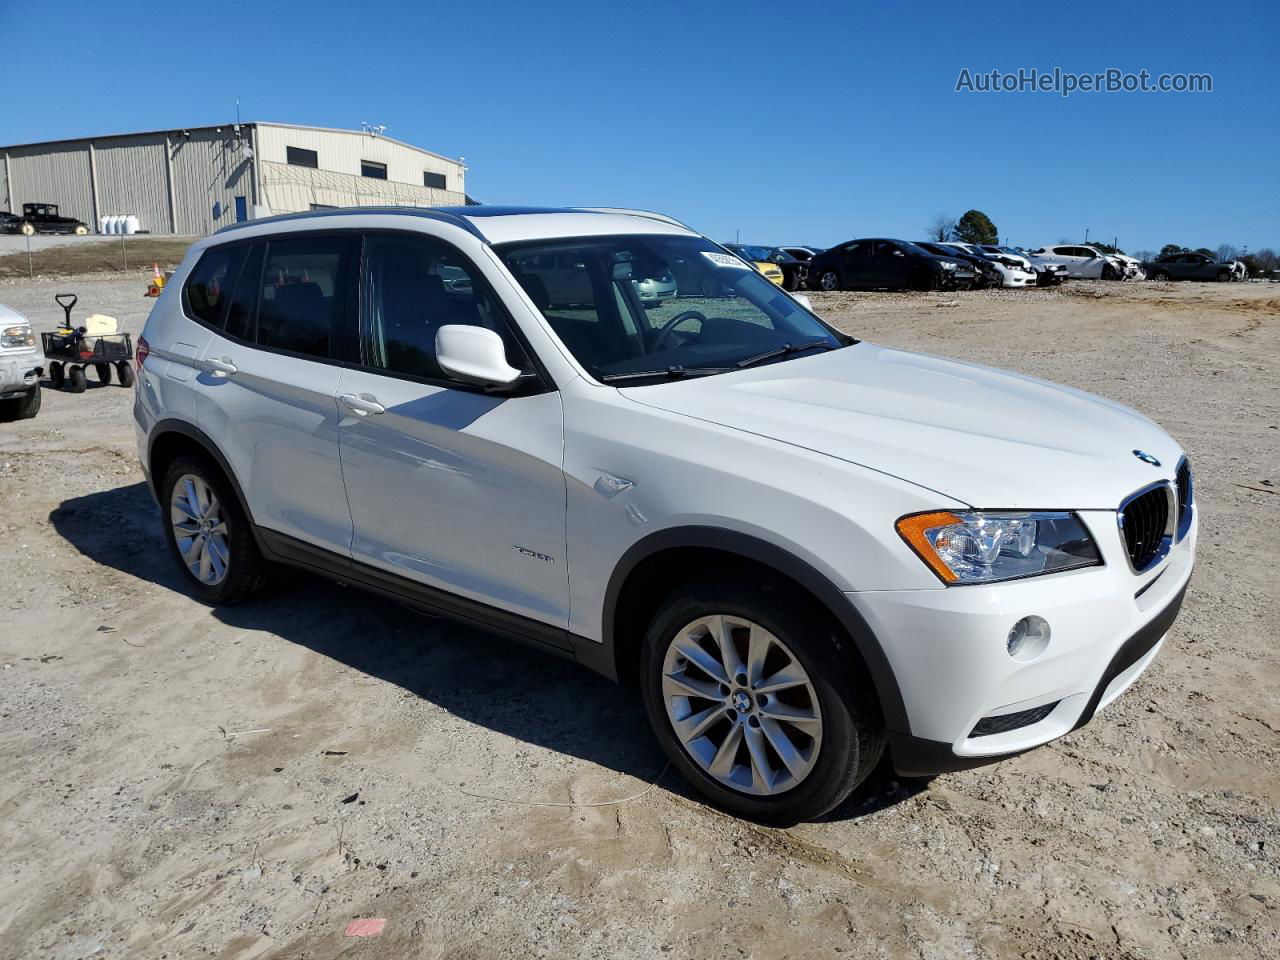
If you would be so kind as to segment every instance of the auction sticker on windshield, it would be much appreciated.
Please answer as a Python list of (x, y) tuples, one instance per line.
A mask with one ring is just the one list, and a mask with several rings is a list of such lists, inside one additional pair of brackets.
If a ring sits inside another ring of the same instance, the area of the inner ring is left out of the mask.
[(733, 255), (716, 252), (704, 251), (701, 253), (715, 265), (723, 267), (729, 267), (741, 269), (749, 269), (747, 265), (741, 260)]

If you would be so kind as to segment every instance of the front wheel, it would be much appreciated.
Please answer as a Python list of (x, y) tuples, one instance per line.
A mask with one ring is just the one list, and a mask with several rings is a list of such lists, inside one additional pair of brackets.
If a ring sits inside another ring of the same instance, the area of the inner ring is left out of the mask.
[(1223, 269), (1218, 272), (1217, 277), (1218, 282), (1228, 282), (1232, 280), (1232, 271)]
[(824, 291), (831, 292), (840, 290), (842, 286), (840, 275), (835, 270), (825, 270), (819, 276), (819, 288)]
[(748, 585), (724, 582), (693, 585), (676, 591), (662, 606), (648, 628), (642, 652), (643, 696), (649, 719), (666, 754), (687, 779), (716, 805), (734, 814), (765, 823), (788, 824), (815, 818), (839, 804), (870, 774), (884, 750), (882, 725), (862, 705), (875, 703), (875, 693), (838, 654), (838, 638), (826, 619), (811, 613), (813, 602), (767, 583)]
[(1170, 279), (1170, 275), (1164, 271), (1157, 271), (1152, 276), (1153, 281), (1167, 281)]

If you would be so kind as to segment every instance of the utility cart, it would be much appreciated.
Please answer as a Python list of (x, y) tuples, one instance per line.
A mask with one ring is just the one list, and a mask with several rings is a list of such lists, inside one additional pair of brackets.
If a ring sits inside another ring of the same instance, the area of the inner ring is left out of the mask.
[(57, 294), (54, 299), (65, 311), (66, 323), (54, 332), (41, 334), (44, 354), (49, 361), (48, 370), (51, 386), (59, 389), (65, 387), (73, 393), (83, 393), (87, 386), (86, 367), (92, 367), (100, 384), (110, 384), (113, 366), (119, 385), (130, 388), (134, 382), (132, 341), (128, 333), (117, 332), (114, 318), (95, 316), (88, 318), (85, 325), (74, 326), (70, 314), (78, 300), (76, 294)]

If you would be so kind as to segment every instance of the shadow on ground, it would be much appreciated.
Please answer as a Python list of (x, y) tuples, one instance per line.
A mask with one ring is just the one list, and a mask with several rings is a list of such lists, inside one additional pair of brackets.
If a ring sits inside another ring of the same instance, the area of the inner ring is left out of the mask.
[[(284, 570), (260, 597), (234, 606), (209, 608), (209, 616), (234, 628), (267, 631), (362, 672), (388, 682), (486, 728), (644, 780), (653, 780), (667, 765), (650, 729), (637, 691), (613, 683), (576, 664), (468, 626), (415, 613), (381, 597), (297, 571)], [(185, 593), (185, 577), (172, 559), (158, 519), (158, 510), (143, 482), (67, 500), (49, 514), (55, 530), (90, 560), (173, 591)], [(884, 763), (865, 786), (823, 820), (854, 819), (890, 806), (924, 789), (924, 781), (897, 781)], [(661, 784), (666, 790), (702, 802), (676, 771), (668, 770)]]

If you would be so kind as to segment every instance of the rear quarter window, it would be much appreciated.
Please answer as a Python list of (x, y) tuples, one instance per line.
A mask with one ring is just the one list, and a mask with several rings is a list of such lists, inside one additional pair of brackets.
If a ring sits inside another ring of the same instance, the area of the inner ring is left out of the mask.
[(223, 323), (227, 305), (245, 250), (244, 245), (225, 245), (210, 249), (203, 254), (188, 278), (183, 290), (184, 306), (191, 317), (213, 327), (220, 328)]

